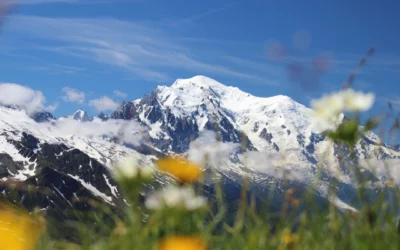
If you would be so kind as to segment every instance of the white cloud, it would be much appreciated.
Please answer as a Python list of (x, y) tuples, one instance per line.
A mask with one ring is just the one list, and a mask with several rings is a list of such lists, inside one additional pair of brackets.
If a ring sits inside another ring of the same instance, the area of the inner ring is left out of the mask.
[(74, 89), (69, 87), (65, 87), (61, 90), (63, 91), (65, 95), (61, 98), (66, 102), (75, 102), (81, 104), (85, 101), (85, 93), (76, 89)]
[(55, 103), (46, 107), (45, 108), (46, 111), (50, 112), (54, 112), (58, 107), (59, 103), (57, 103), (59, 102)]
[(129, 95), (128, 94), (119, 90), (115, 90), (114, 89), (113, 94), (118, 97), (125, 98)]
[(123, 120), (116, 120), (112, 119), (107, 121), (102, 121), (96, 117), (92, 122), (81, 122), (76, 120), (70, 119), (64, 119), (60, 120), (56, 123), (49, 123), (51, 124), (43, 123), (37, 126), (44, 126), (41, 128), (52, 128), (53, 133), (60, 135), (64, 135), (68, 136), (72, 135), (86, 137), (101, 137), (106, 136), (110, 138), (117, 138), (121, 142), (135, 145), (139, 145), (145, 133), (145, 129), (138, 123), (134, 121), (130, 120), (129, 121)]
[(245, 167), (250, 169), (253, 171), (266, 174), (273, 177), (299, 181), (305, 183), (311, 182), (315, 177), (312, 170), (310, 166), (306, 165), (301, 165), (303, 163), (290, 161), (290, 159), (285, 159), (283, 155), (278, 153), (271, 153), (255, 151), (249, 151), (245, 152), (241, 161), (245, 163)]
[(188, 153), (188, 159), (193, 162), (202, 165), (207, 162), (210, 166), (217, 168), (222, 163), (229, 160), (229, 156), (238, 149), (241, 145), (234, 143), (225, 143), (217, 141), (215, 132), (207, 130), (201, 133), (197, 139), (190, 143)]
[(110, 98), (106, 96), (103, 96), (103, 97), (96, 99), (90, 100), (89, 102), (89, 106), (95, 107), (97, 111), (115, 110), (119, 105), (119, 104), (114, 101)]
[(384, 177), (388, 180), (392, 180), (396, 185), (400, 186), (400, 160), (398, 159), (380, 160), (373, 159), (369, 160), (364, 160), (360, 162), (360, 165), (364, 168), (370, 170), (376, 177), (380, 178)]
[(315, 176), (314, 176), (310, 166), (301, 166), (299, 162), (288, 159), (283, 158), (281, 153), (270, 153), (255, 151), (248, 151), (242, 154), (236, 154), (241, 147), (239, 143), (223, 142), (217, 141), (215, 132), (211, 131), (203, 131), (197, 139), (190, 143), (188, 153), (188, 159), (193, 162), (202, 165), (207, 164), (216, 169), (223, 167), (229, 167), (233, 166), (237, 169), (238, 165), (231, 165), (231, 160), (232, 156), (236, 156), (239, 161), (241, 162), (243, 167), (252, 171), (265, 174), (273, 177), (299, 181), (305, 183), (311, 182)]
[(0, 103), (7, 105), (16, 105), (30, 113), (43, 110), (46, 100), (42, 92), (33, 90), (31, 88), (17, 84), (11, 83), (0, 83)]

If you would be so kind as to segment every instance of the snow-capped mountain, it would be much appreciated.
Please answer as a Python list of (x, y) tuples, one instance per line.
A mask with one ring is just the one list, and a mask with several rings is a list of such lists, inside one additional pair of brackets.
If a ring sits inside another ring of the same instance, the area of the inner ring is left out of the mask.
[[(348, 149), (334, 144), (327, 140), (310, 117), (311, 110), (286, 96), (276, 96), (267, 98), (257, 97), (244, 92), (237, 88), (226, 86), (214, 80), (204, 76), (196, 76), (189, 79), (178, 79), (170, 87), (160, 86), (142, 98), (131, 102), (122, 102), (118, 110), (110, 116), (114, 119), (133, 119), (138, 121), (149, 130), (150, 143), (162, 152), (186, 153), (189, 149), (192, 141), (199, 137), (202, 132), (208, 130), (215, 131), (219, 140), (226, 143), (236, 143), (242, 146), (241, 151), (249, 151), (244, 154), (238, 154), (232, 159), (219, 164), (219, 169), (237, 182), (240, 182), (244, 174), (250, 175), (256, 186), (261, 186), (271, 182), (271, 178), (281, 178), (283, 172), (288, 171), (292, 174), (292, 179), (304, 185), (311, 183), (323, 165), (322, 176), (326, 176), (325, 180), (319, 183), (318, 191), (322, 196), (326, 195), (332, 179), (337, 179), (345, 186), (343, 198), (349, 201), (354, 198), (347, 186), (351, 187), (354, 182), (343, 162), (339, 159), (340, 154), (348, 153)], [(376, 135), (369, 133), (356, 146), (356, 155), (361, 159), (377, 159), (400, 158), (399, 150), (381, 143)], [(346, 204), (337, 197), (330, 198), (342, 205)]]
[(60, 118), (63, 119), (71, 119), (83, 122), (86, 122), (93, 121), (93, 117), (88, 114), (89, 113), (81, 109), (78, 109), (78, 110), (74, 112), (74, 114), (64, 117)]
[[(235, 87), (229, 87), (204, 76), (196, 76), (189, 79), (178, 79), (170, 86), (160, 86), (144, 97), (131, 102), (123, 101), (118, 109), (109, 116), (102, 114), (94, 119), (81, 109), (67, 118), (38, 123), (42, 119), (33, 119), (22, 110), (0, 107), (0, 177), (4, 181), (12, 181), (49, 188), (63, 206), (72, 206), (73, 202), (81, 194), (104, 201), (113, 206), (121, 202), (121, 196), (108, 171), (116, 161), (127, 155), (134, 156), (143, 166), (152, 166), (152, 160), (167, 153), (184, 154), (195, 160), (204, 159), (201, 151), (206, 151), (209, 166), (216, 167), (220, 178), (232, 199), (239, 193), (243, 177), (248, 176), (250, 189), (259, 200), (266, 200), (273, 192), (274, 202), (278, 208), (288, 187), (295, 187), (301, 194), (312, 184), (316, 197), (323, 202), (328, 200), (341, 209), (357, 210), (359, 203), (356, 199), (356, 186), (350, 170), (344, 166), (346, 162), (340, 161), (339, 154), (348, 152), (348, 148), (328, 142), (308, 116), (311, 110), (286, 96), (277, 96), (266, 98), (253, 96)], [(356, 145), (356, 154), (359, 159), (373, 158), (377, 159), (400, 158), (399, 148), (383, 145), (375, 134), (369, 133)], [(373, 183), (381, 183), (384, 176), (376, 176), (367, 170), (362, 174)], [(333, 180), (339, 183), (336, 195), (328, 193)], [(50, 197), (41, 206), (55, 208)], [(211, 184), (214, 180), (209, 179), (204, 184), (212, 194)], [(165, 180), (158, 179), (160, 185), (165, 184)], [(212, 136), (207, 131), (214, 131), (216, 138)], [(21, 193), (21, 197), (26, 197), (27, 193)], [(370, 194), (377, 194), (375, 189)], [(5, 187), (3, 193), (8, 194)]]
[[(190, 141), (198, 137), (199, 133), (206, 130), (212, 130), (217, 133), (221, 141), (241, 143), (247, 141), (246, 145), (247, 149), (263, 152), (284, 152), (289, 162), (293, 154), (293, 163), (297, 164), (299, 159), (304, 162), (313, 163), (317, 162), (320, 154), (325, 152), (332, 145), (321, 135), (319, 130), (309, 117), (311, 110), (286, 96), (276, 96), (268, 98), (257, 97), (244, 92), (235, 87), (229, 87), (209, 78), (202, 76), (197, 76), (189, 79), (178, 79), (171, 87), (159, 86), (143, 98), (130, 102), (122, 102), (118, 110), (110, 116), (114, 119), (134, 119), (148, 127), (150, 136), (157, 147), (163, 151), (185, 152), (188, 148)], [(398, 150), (390, 147), (381, 147), (377, 136), (371, 133), (359, 143), (357, 149), (361, 158), (369, 157), (398, 156)]]

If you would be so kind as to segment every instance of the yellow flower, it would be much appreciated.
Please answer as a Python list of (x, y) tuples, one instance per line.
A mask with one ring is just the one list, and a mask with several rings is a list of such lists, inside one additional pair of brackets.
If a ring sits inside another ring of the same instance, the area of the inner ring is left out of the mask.
[(0, 249), (21, 250), (30, 250), (34, 248), (40, 236), (44, 230), (44, 224), (37, 220), (27, 213), (21, 210), (15, 209), (9, 206), (0, 205)]
[(176, 178), (181, 182), (186, 183), (192, 183), (199, 180), (203, 177), (203, 171), (200, 166), (197, 165), (189, 162), (186, 160), (179, 158), (165, 158), (157, 161), (157, 166), (159, 169), (172, 175)]
[(298, 237), (297, 235), (292, 233), (291, 230), (286, 228), (286, 229), (283, 230), (282, 235), (282, 241), (283, 245), (291, 247), (292, 246), (298, 241)]
[(186, 236), (172, 236), (164, 239), (160, 241), (158, 250), (206, 250), (207, 248), (206, 243), (202, 240), (198, 238), (194, 237)]

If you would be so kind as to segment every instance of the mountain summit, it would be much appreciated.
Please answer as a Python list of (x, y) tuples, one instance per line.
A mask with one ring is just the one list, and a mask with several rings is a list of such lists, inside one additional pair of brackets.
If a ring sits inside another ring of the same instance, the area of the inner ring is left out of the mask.
[(81, 109), (77, 110), (72, 116), (72, 117), (75, 121), (76, 120), (84, 122), (91, 121), (93, 120), (93, 117), (89, 116), (89, 114), (85, 111)]

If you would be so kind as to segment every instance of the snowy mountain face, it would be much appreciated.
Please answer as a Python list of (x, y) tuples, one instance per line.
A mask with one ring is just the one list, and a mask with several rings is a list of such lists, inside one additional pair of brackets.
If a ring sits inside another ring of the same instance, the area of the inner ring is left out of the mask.
[(34, 120), (39, 123), (46, 122), (50, 122), (56, 120), (56, 117), (54, 116), (49, 112), (42, 111), (44, 112), (37, 112), (33, 113), (30, 117)]
[[(32, 118), (25, 111), (2, 106), (0, 110), (0, 193), (9, 199), (12, 190), (6, 186), (9, 182), (35, 186), (38, 190), (45, 189), (50, 194), (18, 192), (16, 200), (28, 207), (35, 205), (56, 212), (60, 208), (89, 209), (91, 205), (81, 201), (80, 196), (103, 201), (114, 208), (123, 203), (120, 193), (109, 172), (117, 161), (128, 155), (135, 157), (142, 166), (151, 167), (155, 158), (172, 153), (186, 155), (190, 160), (202, 162), (206, 157), (208, 167), (215, 167), (232, 204), (239, 198), (242, 180), (245, 175), (249, 178), (250, 191), (261, 201), (266, 201), (268, 197), (274, 197), (273, 205), (278, 210), (288, 187), (295, 187), (299, 196), (313, 184), (313, 191), (321, 204), (332, 203), (342, 210), (357, 210), (361, 204), (357, 199), (355, 182), (346, 164), (340, 161), (338, 155), (348, 153), (348, 148), (328, 142), (309, 117), (309, 109), (286, 96), (278, 96), (267, 98), (256, 97), (233, 87), (229, 87), (204, 76), (198, 76), (188, 79), (179, 79), (169, 87), (159, 86), (143, 98), (130, 102), (123, 101), (119, 108), (109, 116), (103, 113), (94, 118), (80, 109), (69, 117), (56, 120), (44, 113)], [(371, 133), (360, 140), (356, 147), (357, 160), (368, 159), (385, 159), (400, 158), (399, 148), (381, 144), (377, 136)], [(384, 178), (365, 170), (362, 175), (375, 184), (382, 182)], [(210, 178), (204, 183), (206, 191), (212, 196), (212, 184), (214, 180)], [(338, 182), (335, 195), (328, 193), (333, 181)], [(165, 185), (168, 181), (164, 178), (157, 178), (158, 185)], [(371, 187), (371, 196), (377, 196), (377, 191)], [(380, 190), (387, 189), (380, 185)], [(317, 175), (320, 180), (315, 182)]]
[[(230, 87), (203, 76), (197, 76), (189, 79), (179, 79), (169, 87), (159, 86), (143, 98), (130, 102), (123, 102), (118, 110), (110, 116), (114, 119), (132, 119), (139, 122), (149, 130), (150, 144), (162, 152), (189, 153), (192, 142), (199, 138), (206, 131), (210, 130), (215, 132), (219, 141), (236, 144), (240, 147), (228, 160), (218, 163), (217, 168), (227, 176), (236, 182), (240, 182), (243, 175), (249, 175), (256, 188), (271, 183), (275, 187), (277, 179), (282, 179), (284, 171), (290, 173), (286, 178), (304, 187), (313, 182), (319, 171), (325, 179), (318, 183), (317, 192), (326, 197), (331, 181), (336, 179), (343, 184), (339, 188), (343, 194), (343, 199), (351, 203), (355, 195), (354, 182), (346, 166), (339, 158), (340, 154), (348, 154), (349, 150), (343, 146), (336, 145), (327, 140), (309, 117), (311, 110), (286, 96), (278, 96), (267, 98), (257, 97), (244, 92), (235, 87)], [(359, 159), (379, 159), (400, 158), (400, 152), (396, 148), (381, 144), (376, 134), (368, 133), (356, 146), (355, 153)], [(340, 197), (327, 197), (340, 206), (346, 207)]]
[(94, 117), (90, 116), (87, 112), (81, 109), (78, 109), (78, 110), (74, 112), (74, 114), (67, 116), (59, 118), (62, 119), (72, 119), (78, 121), (84, 122), (88, 122), (93, 121)]
[(74, 120), (78, 120), (83, 122), (92, 121), (93, 119), (93, 117), (89, 116), (87, 112), (80, 109), (76, 111), (72, 116), (72, 117)]

